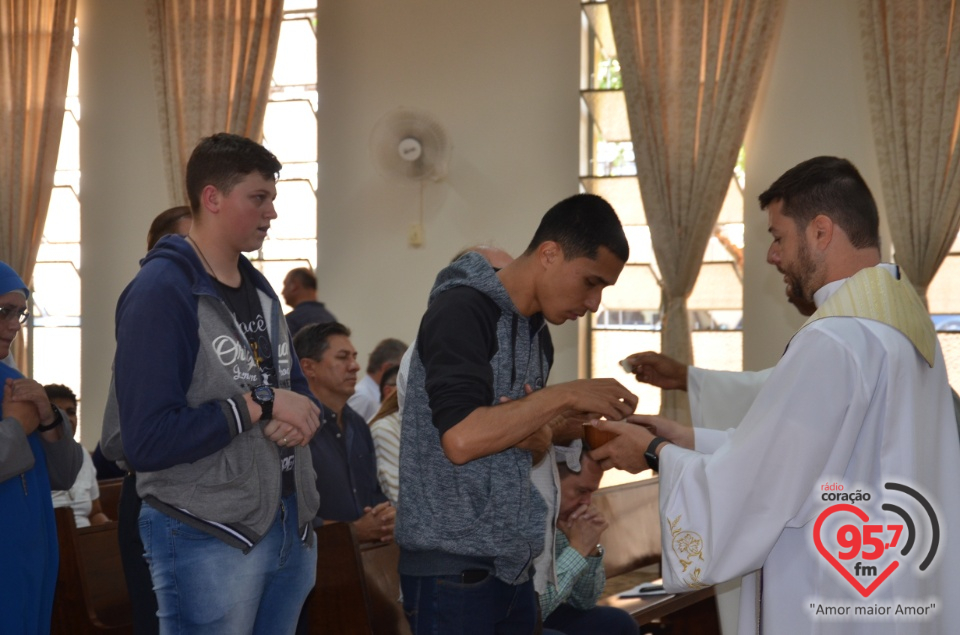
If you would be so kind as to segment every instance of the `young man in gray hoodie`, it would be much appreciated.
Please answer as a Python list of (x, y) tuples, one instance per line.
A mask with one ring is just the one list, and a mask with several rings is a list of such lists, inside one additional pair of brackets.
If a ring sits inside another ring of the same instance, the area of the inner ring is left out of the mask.
[(545, 387), (554, 352), (546, 323), (561, 324), (598, 310), (603, 289), (615, 283), (628, 258), (629, 246), (615, 211), (600, 197), (583, 194), (563, 200), (547, 212), (525, 253), (498, 271), (477, 253), (466, 254), (439, 273), (413, 351), (402, 418), (399, 498), (396, 537), (401, 549), (400, 570), (405, 609), (414, 633), (533, 633), (539, 622), (537, 599), (533, 587), (532, 562), (543, 548), (546, 505), (530, 481), (531, 464), (549, 447), (555, 427), (579, 423), (600, 416), (619, 420), (634, 411), (638, 399), (613, 379), (581, 380)]
[(308, 443), (319, 427), (319, 408), (299, 367), (278, 299), (266, 279), (241, 253), (259, 250), (277, 213), (274, 203), (279, 162), (266, 148), (242, 136), (220, 133), (201, 140), (187, 163), (186, 184), (194, 220), (188, 235), (163, 237), (144, 259), (139, 272), (120, 297), (117, 308), (114, 389), (104, 420), (103, 449), (110, 459), (122, 459), (137, 472), (137, 493), (143, 500), (138, 524), (157, 599), (161, 632), (237, 635), (293, 634), (305, 598), (315, 582), (316, 558), (311, 521), (320, 505)]

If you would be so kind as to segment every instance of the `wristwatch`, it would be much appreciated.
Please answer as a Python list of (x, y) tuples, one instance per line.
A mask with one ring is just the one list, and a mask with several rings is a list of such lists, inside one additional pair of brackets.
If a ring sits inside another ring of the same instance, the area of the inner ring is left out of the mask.
[(59, 408), (51, 402), (51, 406), (54, 416), (54, 421), (47, 425), (38, 425), (37, 430), (41, 432), (47, 432), (55, 429), (62, 425), (63, 421), (63, 416)]
[(667, 439), (658, 436), (653, 439), (648, 446), (644, 454), (644, 457), (650, 469), (651, 469), (655, 472), (659, 472), (659, 458), (655, 451), (661, 444), (669, 442)]
[(269, 385), (260, 385), (252, 388), (251, 396), (254, 402), (261, 406), (262, 412), (259, 421), (266, 423), (272, 419), (274, 400), (274, 391)]
[(602, 544), (598, 543), (595, 548), (596, 555), (590, 557), (596, 557), (601, 558), (603, 557), (605, 552), (603, 547)]

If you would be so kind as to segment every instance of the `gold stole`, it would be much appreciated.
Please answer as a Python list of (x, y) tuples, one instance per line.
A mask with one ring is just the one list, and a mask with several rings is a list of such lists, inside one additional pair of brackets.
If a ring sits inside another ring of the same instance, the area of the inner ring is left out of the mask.
[(804, 324), (800, 330), (817, 320), (827, 317), (855, 317), (877, 321), (891, 326), (908, 338), (928, 364), (933, 368), (936, 353), (937, 337), (931, 318), (921, 299), (899, 267), (900, 279), (883, 267), (868, 267), (858, 272), (847, 280)]

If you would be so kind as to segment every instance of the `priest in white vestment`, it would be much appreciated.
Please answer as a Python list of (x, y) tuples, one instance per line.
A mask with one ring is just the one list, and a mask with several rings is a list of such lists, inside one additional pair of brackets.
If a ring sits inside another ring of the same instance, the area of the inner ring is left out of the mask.
[(880, 265), (876, 206), (858, 171), (845, 160), (819, 156), (788, 171), (760, 197), (774, 241), (767, 256), (798, 295), (815, 301), (818, 310), (795, 336), (735, 430), (691, 429), (657, 417), (632, 417), (671, 442), (658, 441), (646, 427), (603, 421), (597, 426), (620, 433), (620, 437), (592, 453), (603, 465), (636, 471), (659, 466), (664, 583), (669, 590), (682, 591), (730, 580), (761, 569), (756, 583), (742, 586), (740, 633), (953, 633), (960, 624), (960, 607), (951, 597), (960, 584), (960, 509), (955, 492), (960, 481), (960, 446), (942, 353), (924, 306), (898, 267)]

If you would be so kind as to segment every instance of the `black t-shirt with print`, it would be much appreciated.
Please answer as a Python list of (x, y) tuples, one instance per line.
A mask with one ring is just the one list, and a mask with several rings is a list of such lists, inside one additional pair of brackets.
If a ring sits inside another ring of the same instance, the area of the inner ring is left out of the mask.
[[(253, 352), (255, 360), (260, 369), (262, 379), (264, 384), (277, 387), (275, 365), (267, 327), (267, 318), (264, 313), (255, 284), (245, 276), (241, 276), (241, 284), (237, 289), (217, 281), (219, 292), (233, 313)], [(282, 474), (282, 495), (286, 497), (295, 491), (295, 483), (293, 474), (294, 460), (294, 451), (292, 447), (282, 447), (280, 451)]]

